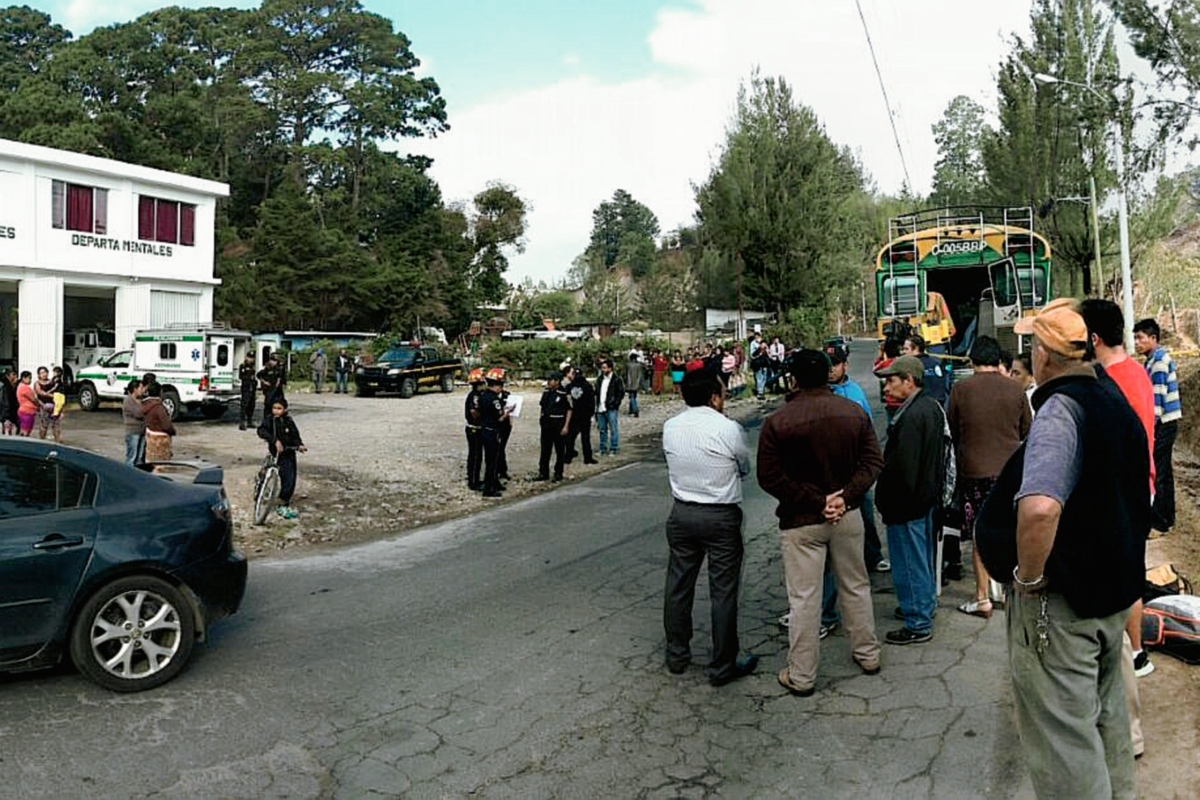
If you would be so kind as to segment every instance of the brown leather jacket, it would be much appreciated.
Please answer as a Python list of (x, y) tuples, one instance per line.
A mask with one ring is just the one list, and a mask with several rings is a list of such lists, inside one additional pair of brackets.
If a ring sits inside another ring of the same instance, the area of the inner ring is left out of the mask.
[(758, 443), (757, 476), (760, 486), (780, 501), (776, 511), (782, 529), (822, 523), (827, 496), (841, 489), (848, 508), (857, 508), (882, 468), (883, 460), (870, 419), (857, 403), (831, 393), (827, 386), (797, 391), (788, 397), (788, 402), (765, 420)]

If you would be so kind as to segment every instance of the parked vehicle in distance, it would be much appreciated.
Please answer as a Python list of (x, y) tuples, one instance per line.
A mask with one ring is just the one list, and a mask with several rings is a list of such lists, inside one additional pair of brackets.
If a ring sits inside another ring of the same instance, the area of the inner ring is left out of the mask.
[(102, 401), (121, 401), (128, 381), (153, 371), (163, 388), (162, 403), (174, 420), (185, 412), (199, 410), (209, 419), (219, 419), (233, 400), (240, 400), (240, 388), (235, 385), (236, 371), (245, 354), (253, 349), (251, 333), (227, 329), (222, 324), (172, 326), (165, 329), (143, 330), (135, 333), (134, 349), (121, 351), (78, 373), (77, 393), (81, 410), (94, 412)]
[(386, 352), (374, 364), (358, 366), (355, 371), (356, 395), (366, 398), (380, 392), (398, 392), (402, 398), (412, 397), (421, 386), (437, 386), (445, 393), (453, 392), (455, 379), (463, 370), (461, 358), (442, 358), (434, 347), (394, 346)]
[(55, 665), (67, 655), (83, 675), (105, 688), (122, 693), (150, 689), (171, 680), (185, 667), (195, 643), (204, 639), (211, 623), (238, 610), (247, 580), (246, 557), (234, 547), (232, 518), (220, 467), (198, 463), (171, 463), (136, 469), (89, 452), (44, 441), (4, 436), (0, 445), (0, 533), (0, 672), (22, 671)]
[(68, 387), (72, 387), (81, 370), (94, 365), (116, 352), (116, 335), (114, 330), (96, 327), (73, 329), (64, 332), (62, 364), (65, 382)]

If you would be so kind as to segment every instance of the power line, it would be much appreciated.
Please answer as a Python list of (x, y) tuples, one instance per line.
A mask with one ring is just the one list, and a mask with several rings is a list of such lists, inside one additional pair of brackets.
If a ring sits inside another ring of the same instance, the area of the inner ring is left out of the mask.
[(879, 65), (862, 8), (860, 0), (855, 0), (856, 5), (861, 21), (883, 97), (889, 121), (904, 173), (907, 187), (909, 191), (913, 191), (913, 185), (910, 178), (897, 130), (895, 120)]

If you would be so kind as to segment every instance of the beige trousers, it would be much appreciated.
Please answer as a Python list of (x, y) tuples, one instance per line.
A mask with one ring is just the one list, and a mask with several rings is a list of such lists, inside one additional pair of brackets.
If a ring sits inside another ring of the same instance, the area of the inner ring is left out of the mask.
[(781, 543), (791, 618), (789, 629), (789, 678), (799, 688), (811, 688), (815, 683), (819, 658), (819, 632), (825, 560), (828, 556), (838, 587), (838, 599), (842, 620), (850, 639), (853, 659), (861, 666), (870, 669), (880, 665), (880, 643), (876, 639), (869, 579), (863, 556), (864, 529), (860, 511), (852, 510), (838, 524), (821, 524), (781, 530)]
[(1132, 645), (1129, 637), (1126, 632), (1123, 636), (1122, 657), (1122, 674), (1130, 723), (1131, 737), (1134, 756), (1140, 756), (1144, 751), (1144, 739), (1141, 722), (1140, 709), (1140, 699), (1137, 682), (1138, 679), (1134, 670)]

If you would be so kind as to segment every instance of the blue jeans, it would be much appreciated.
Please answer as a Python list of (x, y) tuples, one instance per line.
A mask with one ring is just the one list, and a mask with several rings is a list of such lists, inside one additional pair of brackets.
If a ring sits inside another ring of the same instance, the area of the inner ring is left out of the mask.
[(335, 392), (340, 393), (348, 393), (348, 382), (349, 372), (335, 371), (335, 377), (336, 383), (335, 388)]
[(599, 442), (598, 449), (599, 453), (603, 454), (611, 450), (612, 453), (617, 453), (619, 449), (619, 436), (618, 409), (598, 412), (596, 416)]
[(935, 548), (933, 525), (933, 513), (931, 509), (925, 516), (904, 523), (887, 525), (888, 552), (891, 558), (893, 583), (898, 602), (905, 619), (905, 627), (913, 631), (923, 633), (931, 630), (933, 613), (936, 606), (936, 593), (934, 564)]
[(755, 370), (756, 392), (757, 396), (763, 396), (765, 392), (765, 387), (768, 379), (769, 369), (761, 369)]
[(145, 452), (144, 447), (145, 438), (143, 434), (126, 432), (125, 437), (125, 463), (130, 466), (133, 466), (144, 461), (144, 456)]
[(638, 391), (626, 391), (629, 399), (629, 414), (634, 415), (639, 415), (638, 396)]

